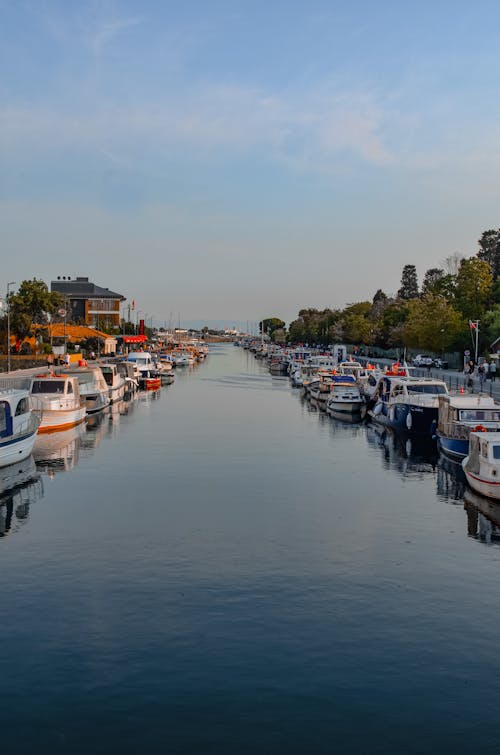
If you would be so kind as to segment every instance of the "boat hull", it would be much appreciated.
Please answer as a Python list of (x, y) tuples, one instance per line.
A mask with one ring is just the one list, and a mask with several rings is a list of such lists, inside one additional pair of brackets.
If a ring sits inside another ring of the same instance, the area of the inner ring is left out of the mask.
[(86, 408), (83, 406), (78, 409), (65, 411), (49, 410), (42, 411), (40, 425), (38, 431), (39, 434), (57, 432), (69, 429), (79, 424), (84, 421), (86, 414)]
[(468, 455), (469, 445), (469, 441), (464, 439), (453, 438), (445, 436), (437, 430), (436, 434), (440, 451), (451, 459), (457, 461), (461, 461)]
[(473, 490), (479, 494), (495, 500), (500, 500), (500, 481), (494, 481), (484, 478), (479, 475), (472, 473), (464, 463), (463, 468), (468, 483)]
[[(424, 407), (401, 403), (393, 404), (388, 407), (379, 402), (374, 408), (369, 411), (369, 416), (375, 421), (399, 432), (405, 432), (414, 435), (431, 437), (434, 434), (438, 416), (438, 411), (437, 407)], [(376, 410), (381, 406), (380, 412)]]
[(6, 467), (10, 465), (24, 460), (28, 458), (32, 452), (36, 437), (37, 431), (37, 427), (30, 432), (18, 438), (12, 438), (4, 440), (0, 443), (0, 468)]

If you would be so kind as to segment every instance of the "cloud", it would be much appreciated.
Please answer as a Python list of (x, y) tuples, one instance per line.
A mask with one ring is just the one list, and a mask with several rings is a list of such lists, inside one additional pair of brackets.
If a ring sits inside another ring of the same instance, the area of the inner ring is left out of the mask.
[[(119, 150), (140, 144), (162, 147), (181, 145), (200, 150), (224, 150), (245, 151), (257, 150), (268, 158), (293, 162), (305, 160), (311, 169), (324, 167), (325, 161), (333, 161), (340, 152), (349, 151), (368, 163), (380, 164), (390, 161), (391, 157), (381, 135), (384, 118), (383, 111), (366, 95), (336, 94), (320, 89), (306, 95), (298, 92), (281, 93), (224, 84), (192, 89), (183, 97), (165, 98), (168, 103), (147, 103), (126, 108), (110, 105), (93, 112), (74, 113), (53, 109), (4, 107), (0, 112), (0, 127), (4, 146), (28, 148), (37, 144), (56, 150), (62, 147), (84, 150), (93, 148), (100, 152), (113, 150), (113, 160), (120, 162)], [(120, 25), (99, 34), (98, 47), (125, 26)]]

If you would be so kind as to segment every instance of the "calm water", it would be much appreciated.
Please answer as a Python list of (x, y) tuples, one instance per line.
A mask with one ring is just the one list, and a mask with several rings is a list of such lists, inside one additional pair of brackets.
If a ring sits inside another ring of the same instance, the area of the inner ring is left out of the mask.
[(500, 550), (496, 543), (495, 506), (484, 516), (473, 503), (463, 504), (463, 485), (425, 449), (409, 449), (371, 427), (339, 423), (312, 410), (284, 379), (273, 379), (253, 356), (232, 346), (215, 347), (206, 363), (191, 372), (177, 373), (177, 382), (155, 398), (149, 394), (94, 421), (93, 425), (46, 439), (35, 455), (39, 478), (22, 484), (28, 475), (18, 474), (16, 491), (0, 497), (0, 556), (2, 575), (0, 686), (3, 753), (357, 753), (498, 752)]

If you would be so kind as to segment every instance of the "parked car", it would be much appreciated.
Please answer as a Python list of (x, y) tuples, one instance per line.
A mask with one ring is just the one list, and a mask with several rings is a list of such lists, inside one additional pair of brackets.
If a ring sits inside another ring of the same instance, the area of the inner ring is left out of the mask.
[(434, 361), (434, 366), (439, 369), (448, 369), (448, 363), (447, 361), (440, 358), (436, 358)]
[(422, 355), (418, 354), (412, 361), (412, 364), (416, 367), (427, 367), (434, 366), (434, 360), (431, 356), (427, 355)]

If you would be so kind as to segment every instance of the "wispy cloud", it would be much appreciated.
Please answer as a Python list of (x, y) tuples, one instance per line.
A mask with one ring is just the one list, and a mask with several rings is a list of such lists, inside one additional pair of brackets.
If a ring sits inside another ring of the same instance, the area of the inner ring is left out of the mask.
[[(183, 98), (172, 99), (166, 104), (146, 104), (126, 109), (116, 106), (90, 113), (72, 114), (55, 110), (3, 108), (0, 112), (0, 125), (4, 144), (27, 147), (35, 142), (54, 149), (64, 146), (83, 150), (92, 147), (102, 150), (113, 144), (113, 155), (119, 160), (117, 150), (139, 144), (164, 146), (182, 144), (201, 150), (221, 149), (246, 151), (258, 149), (270, 158), (294, 160), (307, 153), (311, 169), (316, 161), (319, 167), (327, 160), (334, 160), (339, 151), (350, 151), (369, 163), (382, 164), (392, 159), (382, 136), (384, 113), (367, 95), (358, 96), (345, 93), (333, 94), (318, 88), (313, 94), (272, 92), (223, 84), (192, 91)], [(103, 44), (106, 36), (103, 32), (97, 45)]]

